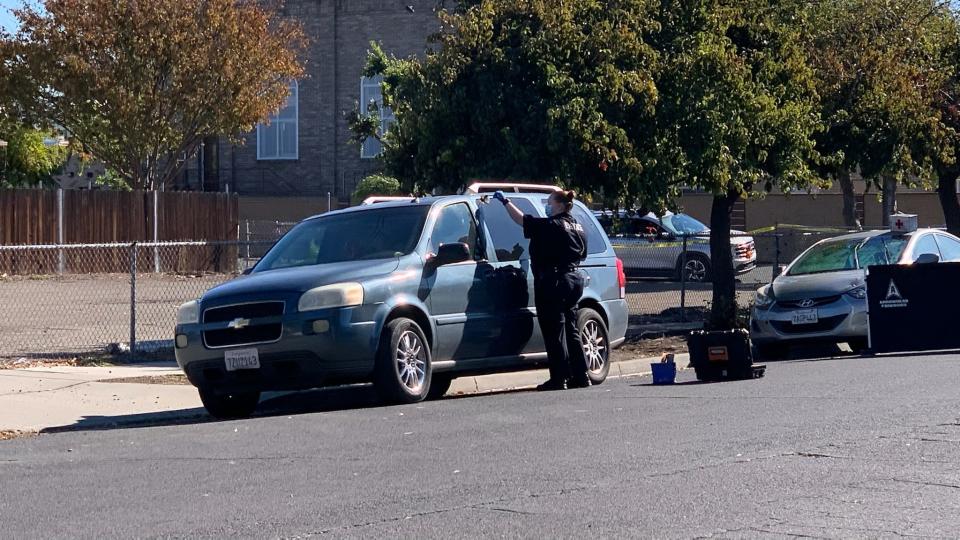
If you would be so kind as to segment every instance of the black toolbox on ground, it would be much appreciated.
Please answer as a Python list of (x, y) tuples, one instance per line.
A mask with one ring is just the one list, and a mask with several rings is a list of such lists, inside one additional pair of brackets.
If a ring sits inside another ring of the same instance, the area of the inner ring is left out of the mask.
[(749, 379), (762, 377), (766, 366), (753, 364), (752, 348), (748, 331), (744, 329), (716, 332), (696, 331), (689, 334), (688, 347), (691, 361), (699, 381), (715, 381)]

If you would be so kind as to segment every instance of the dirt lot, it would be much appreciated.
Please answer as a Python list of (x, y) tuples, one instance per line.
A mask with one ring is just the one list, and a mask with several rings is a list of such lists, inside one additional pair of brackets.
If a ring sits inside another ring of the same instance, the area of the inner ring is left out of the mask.
[(108, 383), (143, 384), (168, 385), (189, 385), (190, 383), (184, 374), (177, 374), (175, 375), (163, 375), (151, 376), (133, 377), (114, 379), (106, 379), (97, 382)]
[[(80, 276), (27, 278), (15, 277), (0, 278), (0, 358), (14, 358), (46, 355), (68, 359), (79, 354), (102, 350), (110, 343), (129, 343), (131, 313), (130, 304), (131, 292), (130, 277), (124, 274), (97, 274)], [(137, 338), (139, 342), (171, 339), (176, 307), (185, 302), (197, 298), (207, 289), (230, 278), (225, 275), (186, 276), (142, 274), (137, 278)]]

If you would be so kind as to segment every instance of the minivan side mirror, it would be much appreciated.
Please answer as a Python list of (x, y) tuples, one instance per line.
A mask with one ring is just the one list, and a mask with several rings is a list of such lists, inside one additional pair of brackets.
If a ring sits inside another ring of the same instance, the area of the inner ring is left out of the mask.
[(915, 264), (936, 264), (940, 262), (940, 258), (937, 254), (929, 253), (923, 253), (916, 259)]
[(437, 266), (449, 265), (467, 261), (471, 259), (469, 246), (465, 243), (451, 243), (447, 244), (443, 244), (439, 247), (438, 252), (433, 259), (433, 263)]

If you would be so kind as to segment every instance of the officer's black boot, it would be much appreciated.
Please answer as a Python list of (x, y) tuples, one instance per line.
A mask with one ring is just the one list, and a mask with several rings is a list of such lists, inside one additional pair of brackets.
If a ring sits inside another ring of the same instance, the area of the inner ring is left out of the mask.
[(593, 385), (588, 376), (584, 373), (573, 377), (569, 380), (567, 384), (568, 388), (587, 388)]
[(562, 379), (554, 379), (552, 378), (547, 380), (547, 381), (536, 387), (536, 391), (550, 391), (567, 390), (567, 383)]

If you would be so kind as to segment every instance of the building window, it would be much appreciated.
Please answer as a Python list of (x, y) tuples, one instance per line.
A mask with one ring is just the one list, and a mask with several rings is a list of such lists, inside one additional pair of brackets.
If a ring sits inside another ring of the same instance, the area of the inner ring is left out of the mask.
[(257, 129), (257, 159), (262, 160), (293, 160), (298, 159), (298, 83), (294, 80), (290, 86), (290, 93), (286, 105), (269, 118), (269, 124), (258, 124)]
[[(381, 90), (382, 76), (362, 77), (361, 82), (361, 94), (360, 101), (363, 113), (368, 114), (373, 109), (379, 110), (381, 124), (377, 134), (383, 136), (395, 121), (395, 117), (391, 108), (383, 106), (382, 89)], [(373, 137), (368, 137), (361, 146), (361, 158), (367, 159), (379, 156), (383, 152), (383, 147), (380, 141)]]

